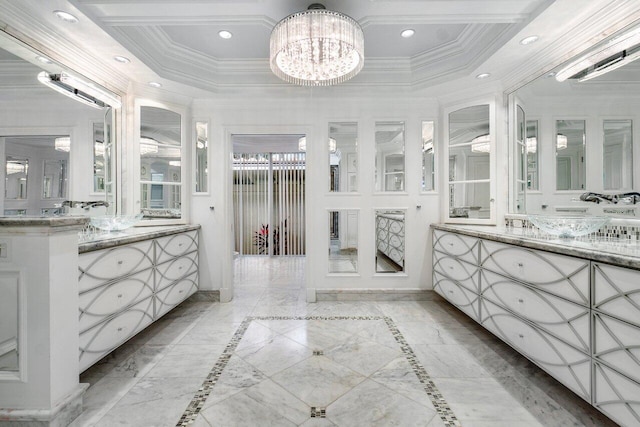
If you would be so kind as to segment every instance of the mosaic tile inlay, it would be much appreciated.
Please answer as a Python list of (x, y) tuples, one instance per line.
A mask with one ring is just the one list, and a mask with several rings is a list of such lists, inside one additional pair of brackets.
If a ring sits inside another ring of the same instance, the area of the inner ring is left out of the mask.
[[(184, 427), (192, 424), (195, 420), (235, 351), (252, 321), (257, 320), (319, 320), (323, 321), (340, 320), (351, 320), (355, 321), (370, 320), (383, 320), (418, 378), (441, 420), (446, 427), (460, 426), (460, 423), (448, 404), (404, 337), (390, 317), (374, 316), (250, 316), (245, 318), (234, 334), (201, 386), (194, 396), (176, 425), (178, 427)], [(311, 407), (310, 418), (326, 418), (326, 408), (323, 407)], [(314, 350), (313, 355), (322, 355), (322, 350)]]

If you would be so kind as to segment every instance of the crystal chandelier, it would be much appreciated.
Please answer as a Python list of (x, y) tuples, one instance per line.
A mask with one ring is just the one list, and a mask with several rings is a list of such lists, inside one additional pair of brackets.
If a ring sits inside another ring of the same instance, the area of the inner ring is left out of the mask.
[(307, 10), (289, 15), (278, 23), (272, 31), (270, 41), (270, 66), (275, 75), (287, 82), (305, 86), (325, 86), (345, 82), (360, 72), (364, 63), (364, 36), (360, 25), (353, 19), (343, 14), (327, 10), (320, 4), (311, 4)]

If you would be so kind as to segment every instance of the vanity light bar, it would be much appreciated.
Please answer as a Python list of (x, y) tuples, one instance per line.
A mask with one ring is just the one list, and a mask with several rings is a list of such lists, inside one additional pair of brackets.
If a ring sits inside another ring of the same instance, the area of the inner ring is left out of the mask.
[[(640, 26), (624, 34), (613, 38), (600, 48), (583, 56), (572, 62), (565, 67), (556, 74), (556, 80), (560, 82), (564, 81), (570, 78), (577, 77), (584, 81), (613, 70), (638, 58), (639, 57), (636, 51), (637, 45), (640, 44)], [(634, 51), (629, 55), (628, 50)]]
[(38, 80), (43, 84), (64, 95), (72, 98), (84, 104), (97, 109), (101, 109), (107, 106), (111, 106), (114, 108), (121, 108), (121, 102), (119, 97), (108, 93), (78, 78), (69, 75), (65, 73), (55, 74), (51, 74), (45, 71), (41, 71), (37, 76)]

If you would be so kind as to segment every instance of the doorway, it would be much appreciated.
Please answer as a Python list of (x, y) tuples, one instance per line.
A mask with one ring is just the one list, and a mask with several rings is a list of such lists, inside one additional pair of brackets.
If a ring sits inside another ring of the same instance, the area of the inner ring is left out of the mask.
[(232, 179), (233, 211), (235, 228), (234, 239), (234, 251), (236, 256), (304, 256), (306, 252), (305, 217), (306, 152), (298, 150), (298, 140), (304, 136), (298, 135), (232, 135), (233, 149)]

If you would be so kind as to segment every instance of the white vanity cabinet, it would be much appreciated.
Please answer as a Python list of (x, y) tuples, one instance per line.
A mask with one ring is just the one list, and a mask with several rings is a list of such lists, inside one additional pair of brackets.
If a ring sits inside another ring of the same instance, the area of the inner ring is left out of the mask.
[(433, 255), (433, 282), (434, 290), (476, 321), (480, 322), (479, 275), (478, 258), (479, 240), (450, 233), (445, 233), (435, 230), (433, 237), (434, 246)]
[(594, 262), (592, 268), (593, 279), (592, 302), (592, 312), (594, 328), (593, 341), (594, 385), (594, 405), (621, 425), (640, 426), (640, 271), (623, 268)]
[[(592, 251), (572, 252), (571, 256), (545, 250), (545, 243), (520, 244), (520, 239), (496, 241), (491, 233), (461, 234), (447, 229), (433, 228), (433, 276), (434, 290), (497, 336), (619, 424), (640, 427), (640, 270), (606, 264)], [(607, 262), (611, 262), (609, 256), (604, 256)]]
[(80, 370), (82, 372), (166, 313), (198, 290), (198, 230), (184, 232), (79, 254), (79, 280)]

